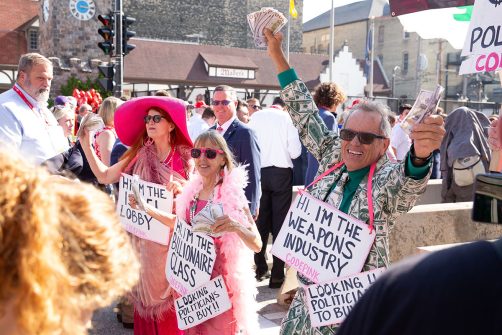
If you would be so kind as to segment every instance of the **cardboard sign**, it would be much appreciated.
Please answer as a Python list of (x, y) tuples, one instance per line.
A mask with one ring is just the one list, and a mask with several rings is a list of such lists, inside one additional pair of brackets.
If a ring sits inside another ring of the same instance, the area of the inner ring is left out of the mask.
[(223, 313), (230, 309), (232, 307), (222, 276), (219, 276), (208, 282), (203, 286), (190, 293), (175, 300), (175, 308), (179, 329), (184, 330), (195, 326), (205, 321)]
[[(133, 194), (132, 186), (133, 184), (133, 177), (123, 173), (119, 182), (119, 195), (117, 203), (117, 211), (121, 224), (126, 230), (134, 235), (144, 239), (150, 240), (163, 245), (167, 245), (169, 241), (169, 228), (165, 225), (150, 216), (143, 211), (134, 209), (129, 206), (128, 194)], [(139, 180), (138, 185), (139, 194), (144, 202), (167, 213), (172, 213), (173, 197), (172, 192), (166, 190), (165, 186)]]
[(475, 73), (480, 72), (492, 72), (502, 68), (502, 22), (500, 18), (502, 17), (502, 6), (496, 1), (476, 1), (474, 4), (469, 28), (461, 55), (469, 57), (463, 61), (460, 67), (459, 74)]
[(327, 281), (360, 272), (375, 238), (375, 232), (369, 233), (369, 226), (361, 221), (346, 214), (304, 192), (295, 198), (283, 224), (282, 228), (272, 247), (272, 253), (279, 258), (315, 283)]
[(369, 287), (385, 270), (385, 268), (380, 268), (375, 270), (365, 272), (350, 276), (331, 282), (307, 286), (306, 291), (306, 299), (311, 321), (313, 327), (325, 326), (340, 323), (346, 318), (352, 308), (355, 304)]
[(209, 281), (214, 265), (216, 257), (216, 252), (213, 240), (212, 238), (203, 233), (193, 232), (191, 227), (182, 220), (177, 219), (170, 245), (165, 270), (167, 280), (176, 291), (182, 295), (186, 294)]

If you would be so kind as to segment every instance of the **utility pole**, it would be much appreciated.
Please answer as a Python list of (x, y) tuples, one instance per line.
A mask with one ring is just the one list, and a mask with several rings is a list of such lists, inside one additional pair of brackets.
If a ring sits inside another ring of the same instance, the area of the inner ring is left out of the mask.
[(123, 82), (123, 49), (122, 26), (123, 23), (122, 20), (123, 13), (122, 8), (122, 0), (115, 0), (114, 8), (115, 24), (115, 58), (115, 79), (114, 77), (115, 85), (113, 93), (115, 97), (120, 98), (123, 94), (123, 88), (122, 90)]
[(334, 4), (334, 0), (331, 0), (331, 7), (330, 28), (330, 35), (329, 56), (329, 81), (332, 82), (333, 80), (333, 68), (334, 48), (334, 19), (335, 13)]
[(375, 33), (374, 32), (375, 28), (374, 17), (371, 17), (371, 50), (370, 61), (369, 86), (369, 97), (372, 98), (374, 97), (373, 87), (374, 85), (374, 38)]

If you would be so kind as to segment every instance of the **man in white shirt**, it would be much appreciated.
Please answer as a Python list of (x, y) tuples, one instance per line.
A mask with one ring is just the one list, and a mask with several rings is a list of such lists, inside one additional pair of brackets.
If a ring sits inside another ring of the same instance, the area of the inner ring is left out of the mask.
[[(293, 160), (301, 155), (301, 144), (298, 133), (288, 113), (284, 111), (280, 105), (276, 104), (271, 107), (256, 111), (248, 124), (256, 133), (261, 151), (261, 186), (262, 194), (260, 202), (260, 215), (257, 222), (263, 245), (261, 252), (255, 254), (256, 274), (257, 281), (268, 277), (268, 268), (265, 256), (268, 237), (271, 232), (274, 242), (279, 232), (292, 202), (293, 170)], [(274, 255), (271, 276), (269, 284), (269, 288), (279, 288), (284, 280), (284, 262)]]
[(195, 112), (191, 117), (189, 120), (188, 129), (189, 135), (192, 141), (193, 143), (197, 137), (203, 132), (209, 129), (210, 126), (202, 119), (202, 116), (204, 109), (208, 106), (204, 104), (199, 104), (199, 107), (195, 107)]
[(405, 133), (399, 124), (407, 115), (411, 109), (411, 105), (407, 104), (400, 106), (400, 113), (399, 120), (393, 128), (391, 134), (390, 145), (396, 157), (397, 161), (402, 161), (406, 156), (411, 146), (411, 140), (407, 133)]
[(18, 68), (17, 80), (13, 88), (0, 95), (0, 144), (8, 148), (14, 148), (20, 151), (25, 158), (37, 164), (41, 163), (60, 154), (68, 148), (68, 142), (64, 136), (63, 131), (52, 114), (47, 108), (47, 104), (53, 73), (52, 63), (45, 57), (37, 53), (29, 53), (21, 56)]

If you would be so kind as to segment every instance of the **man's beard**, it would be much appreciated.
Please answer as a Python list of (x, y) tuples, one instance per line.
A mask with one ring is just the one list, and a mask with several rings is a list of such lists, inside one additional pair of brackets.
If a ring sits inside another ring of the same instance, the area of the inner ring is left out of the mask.
[(31, 83), (29, 79), (27, 78), (25, 82), (25, 87), (24, 89), (39, 103), (47, 103), (50, 93), (50, 89), (44, 89), (42, 88), (35, 91), (34, 91)]

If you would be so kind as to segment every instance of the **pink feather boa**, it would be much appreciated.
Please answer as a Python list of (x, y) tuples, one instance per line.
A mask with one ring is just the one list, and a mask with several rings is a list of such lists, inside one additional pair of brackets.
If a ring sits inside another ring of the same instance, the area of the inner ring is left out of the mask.
[[(227, 274), (224, 278), (230, 297), (239, 328), (244, 330), (244, 334), (257, 334), (259, 329), (257, 317), (257, 306), (255, 298), (257, 292), (254, 277), (254, 264), (253, 253), (235, 233), (227, 233), (220, 237), (222, 246), (219, 252), (226, 257), (225, 269)], [(248, 203), (244, 193), (244, 189), (248, 182), (247, 172), (244, 166), (236, 166), (232, 171), (224, 170), (223, 182), (215, 188), (213, 202), (221, 203), (225, 214), (246, 227), (252, 225), (243, 209)], [(184, 187), (182, 193), (176, 197), (176, 213), (178, 217), (186, 221), (186, 212), (195, 195), (202, 189), (202, 178), (198, 175), (193, 175)]]

